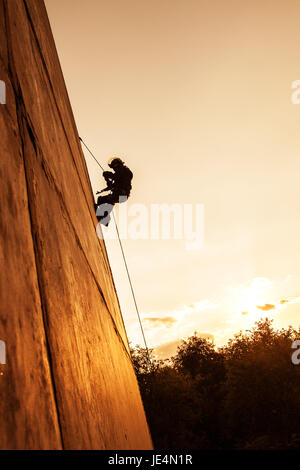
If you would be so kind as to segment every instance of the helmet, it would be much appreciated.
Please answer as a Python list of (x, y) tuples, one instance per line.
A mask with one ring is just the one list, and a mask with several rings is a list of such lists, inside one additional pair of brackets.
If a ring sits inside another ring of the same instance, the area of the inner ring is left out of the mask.
[(117, 166), (123, 165), (124, 162), (118, 157), (113, 157), (109, 160), (108, 165), (109, 167), (113, 168)]

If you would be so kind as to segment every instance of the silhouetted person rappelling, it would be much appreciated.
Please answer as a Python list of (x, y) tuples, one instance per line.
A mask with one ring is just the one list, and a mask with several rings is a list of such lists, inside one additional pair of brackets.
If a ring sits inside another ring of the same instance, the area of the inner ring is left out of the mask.
[(112, 158), (108, 165), (114, 172), (106, 171), (103, 172), (103, 176), (106, 182), (107, 186), (106, 188), (95, 194), (100, 194), (107, 191), (111, 192), (104, 196), (99, 196), (95, 205), (97, 218), (100, 223), (106, 226), (108, 226), (110, 219), (110, 212), (112, 211), (115, 204), (125, 202), (128, 198), (130, 194), (132, 186), (131, 183), (133, 176), (133, 174), (120, 158)]

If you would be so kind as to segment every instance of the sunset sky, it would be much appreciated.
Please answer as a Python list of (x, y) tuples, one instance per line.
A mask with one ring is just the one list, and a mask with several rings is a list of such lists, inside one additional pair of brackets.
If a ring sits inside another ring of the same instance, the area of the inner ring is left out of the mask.
[[(275, 327), (298, 326), (300, 306), (300, 209), (299, 186), (300, 156), (300, 105), (291, 104), (292, 82), (300, 78), (299, 39), (300, 0), (292, 0), (139, 0), (45, 0), (79, 133), (103, 165), (113, 155), (120, 155), (134, 172), (133, 189), (129, 203), (180, 203), (205, 204), (205, 243), (200, 251), (187, 251), (183, 240), (123, 240), (124, 246), (149, 346), (158, 346), (161, 355), (172, 353), (178, 340), (198, 332), (214, 339), (217, 345), (222, 345), (239, 330), (249, 328), (261, 317), (274, 318)], [(120, 251), (117, 241), (108, 241), (108, 248), (129, 340), (142, 345), (142, 340)], [(94, 191), (104, 187), (100, 170), (85, 152)]]

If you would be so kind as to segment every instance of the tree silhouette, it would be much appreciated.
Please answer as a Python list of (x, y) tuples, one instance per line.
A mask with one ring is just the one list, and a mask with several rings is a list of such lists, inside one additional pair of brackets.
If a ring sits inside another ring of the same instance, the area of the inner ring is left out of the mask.
[(291, 344), (296, 339), (300, 339), (300, 331), (292, 328), (274, 330), (271, 321), (267, 318), (256, 323), (252, 330), (237, 334), (225, 347), (217, 349), (210, 340), (199, 337), (196, 333), (179, 345), (175, 356), (165, 361), (158, 360), (151, 349), (151, 364), (145, 349), (138, 347), (131, 350), (133, 363), (139, 384), (155, 448), (164, 449), (295, 449), (300, 447), (300, 433), (298, 427), (300, 416), (300, 368), (292, 364), (291, 357), (292, 353)]

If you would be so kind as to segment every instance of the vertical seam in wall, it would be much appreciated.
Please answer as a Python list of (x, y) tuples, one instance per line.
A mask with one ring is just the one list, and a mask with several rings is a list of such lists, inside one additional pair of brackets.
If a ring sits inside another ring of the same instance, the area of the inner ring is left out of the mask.
[[(25, 159), (24, 144), (24, 115), (21, 104), (23, 102), (23, 108), (25, 107), (16, 71), (15, 72), (15, 77), (16, 83), (15, 83), (12, 69), (13, 63), (13, 55), (9, 47), (8, 41), (7, 40), (8, 58), (8, 72), (12, 86), (14, 91), (17, 117), (17, 124), (19, 128), (19, 134), (21, 142), (23, 164), (28, 208), (29, 219), (33, 250), (34, 254), (34, 260), (41, 307), (43, 327), (45, 340), (48, 363), (50, 375), (50, 386), (53, 396), (57, 422), (59, 431), (59, 436), (62, 449), (64, 449), (64, 444), (57, 398), (50, 347), (47, 335), (46, 322), (45, 318), (47, 316), (45, 303), (43, 302), (42, 287), (40, 283), (39, 274), (38, 262), (36, 250), (38, 250), (35, 241), (33, 230), (33, 223), (30, 202), (29, 189)], [(9, 25), (7, 0), (4, 0), (4, 6), (6, 34), (9, 38)]]
[[(53, 99), (58, 112), (66, 140), (72, 159), (77, 176), (91, 217), (94, 226), (94, 220), (87, 197), (73, 153), (67, 134), (63, 118), (56, 97), (55, 92), (45, 60), (39, 43), (38, 36), (35, 30), (34, 24), (30, 14), (26, 0), (23, 0), (26, 12), (36, 44), (40, 54), (40, 56), (49, 85), (52, 92)], [(112, 286), (116, 296), (118, 305), (118, 312), (120, 315), (126, 339), (127, 347), (124, 348), (129, 350), (129, 342), (127, 333), (118, 296), (112, 272), (106, 248), (105, 242), (103, 237), (104, 250), (100, 242), (98, 244), (105, 264), (107, 264), (110, 278), (112, 282)], [(92, 198), (94, 200), (91, 184), (85, 158), (81, 148), (80, 150), (81, 162), (85, 171)], [(65, 86), (66, 96), (67, 97), (73, 123), (75, 127), (74, 132), (77, 138), (78, 133), (73, 113), (61, 67), (60, 68), (62, 78)], [(60, 63), (54, 40), (53, 40), (59, 66), (60, 66)], [(110, 312), (103, 292), (102, 296), (110, 314)], [(52, 29), (47, 15), (50, 30)], [(79, 138), (77, 140), (79, 144)]]
[(46, 303), (44, 299), (43, 289), (41, 283), (41, 272), (39, 260), (39, 251), (38, 244), (33, 229), (33, 220), (31, 208), (31, 201), (27, 173), (27, 169), (25, 160), (24, 143), (24, 117), (21, 109), (18, 103), (16, 101), (17, 109), (18, 122), (21, 138), (24, 172), (27, 196), (29, 218), (30, 220), (30, 227), (33, 245), (36, 271), (41, 306), (43, 326), (44, 330), (47, 354), (52, 388), (56, 411), (60, 437), (63, 450), (64, 448), (64, 442), (57, 396), (57, 391), (56, 389), (51, 350), (48, 338), (48, 329), (47, 327), (48, 319)]
[[(54, 88), (52, 83), (50, 74), (44, 57), (42, 52), (37, 33), (36, 33), (32, 18), (31, 17), (26, 0), (23, 0), (24, 6), (35, 42), (39, 52), (40, 58), (44, 68), (44, 71), (48, 80), (48, 83), (52, 93), (54, 103), (57, 109), (57, 110), (65, 137), (65, 139), (69, 148), (70, 154), (72, 158), (73, 163), (82, 191), (85, 200), (94, 226), (95, 224), (95, 217), (93, 217), (93, 213), (91, 210), (91, 206), (88, 201), (86, 193), (84, 189), (82, 181), (73, 152), (68, 136), (65, 125), (64, 119), (63, 119), (59, 104), (58, 104)], [(69, 101), (69, 98), (65, 84), (64, 77), (62, 77), (64, 83), (66, 95)], [(70, 103), (69, 104), (70, 109), (72, 113), (72, 110)], [(57, 57), (59, 65), (60, 64), (58, 55)], [(76, 136), (77, 137), (79, 142), (78, 132)]]

